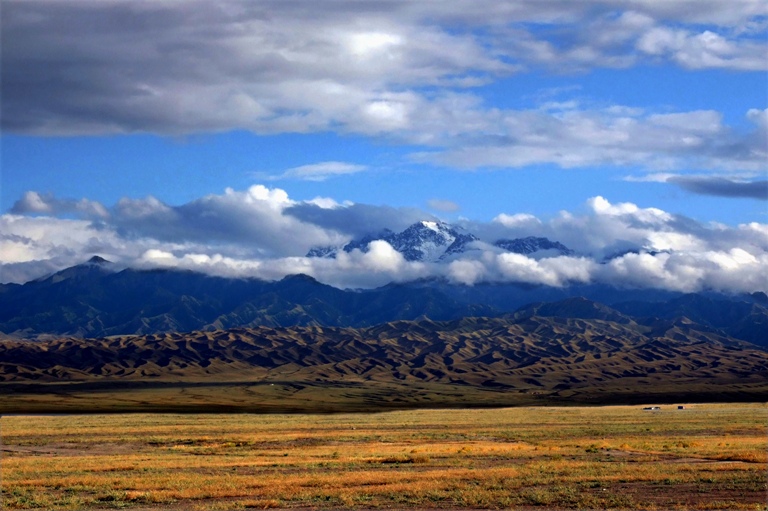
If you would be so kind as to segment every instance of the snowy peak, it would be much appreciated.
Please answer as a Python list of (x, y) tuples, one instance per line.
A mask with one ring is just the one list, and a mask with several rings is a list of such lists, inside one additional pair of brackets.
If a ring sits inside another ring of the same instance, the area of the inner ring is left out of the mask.
[(541, 251), (553, 251), (561, 255), (572, 255), (573, 251), (569, 249), (558, 241), (552, 241), (547, 238), (529, 236), (529, 237), (513, 239), (499, 239), (493, 245), (509, 252), (527, 255)]
[(447, 224), (442, 224), (437, 222), (431, 221), (422, 221), (418, 223), (422, 226), (439, 233), (442, 230), (441, 227)]
[(352, 241), (343, 247), (344, 252), (350, 252), (355, 249), (358, 249), (364, 252), (367, 251), (369, 243), (373, 241), (380, 240), (388, 241), (395, 233), (389, 229), (385, 229), (376, 235), (367, 235), (360, 239)]
[(404, 258), (409, 261), (438, 261), (445, 253), (447, 248), (453, 244), (459, 234), (456, 230), (449, 225), (441, 222), (422, 221), (408, 227), (405, 231), (383, 239), (391, 244), (394, 249), (403, 254)]
[(325, 246), (327, 247), (315, 247), (310, 249), (306, 255), (306, 257), (333, 258), (335, 258), (338, 252), (338, 247)]
[(444, 259), (448, 256), (456, 254), (460, 254), (465, 252), (470, 249), (468, 245), (473, 242), (479, 241), (479, 238), (472, 234), (468, 234), (460, 233), (456, 237), (452, 244), (446, 249), (441, 259)]
[[(367, 253), (369, 243), (378, 240), (386, 241), (408, 261), (434, 262), (445, 261), (453, 256), (458, 256), (476, 248), (470, 245), (474, 242), (480, 241), (478, 237), (470, 233), (462, 232), (461, 228), (443, 222), (426, 220), (415, 223), (400, 233), (385, 230), (376, 235), (367, 235), (342, 247), (316, 247), (307, 252), (307, 257), (322, 257), (335, 258), (341, 250), (348, 252), (357, 249)], [(574, 252), (560, 243), (544, 237), (531, 237), (515, 239), (501, 239), (494, 242), (494, 246), (503, 250), (527, 255), (544, 251), (550, 251), (560, 255), (570, 255)]]
[(367, 235), (357, 240), (352, 241), (342, 247), (314, 247), (307, 253), (307, 257), (322, 257), (335, 258), (341, 249), (345, 252), (350, 252), (356, 249), (367, 252), (368, 246), (372, 241), (381, 240), (385, 241), (402, 254), (407, 261), (435, 262), (450, 254), (462, 252), (468, 243), (478, 240), (474, 235), (457, 232), (459, 228), (443, 222), (426, 220), (415, 223), (399, 233), (386, 229), (375, 235)]

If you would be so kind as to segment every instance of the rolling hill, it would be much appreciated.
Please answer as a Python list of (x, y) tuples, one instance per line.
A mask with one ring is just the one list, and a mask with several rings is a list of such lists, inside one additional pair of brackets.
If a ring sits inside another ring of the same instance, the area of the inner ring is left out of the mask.
[(420, 321), (399, 321), (366, 328), (319, 327), (315, 326), (278, 328), (266, 326), (224, 330), (83, 339), (68, 338), (45, 341), (0, 341), (0, 379), (4, 382), (94, 382), (159, 381), (176, 383), (214, 381), (286, 381), (337, 384), (341, 382), (433, 383), (547, 393), (600, 388), (626, 392), (641, 391), (643, 387), (675, 385), (680, 393), (704, 383), (730, 389), (768, 383), (768, 353), (754, 345), (728, 337), (715, 330), (684, 319), (654, 321), (643, 325), (607, 307), (581, 300), (582, 311), (592, 310), (591, 319), (538, 315), (542, 307), (519, 312), (514, 318), (465, 318), (448, 322)]

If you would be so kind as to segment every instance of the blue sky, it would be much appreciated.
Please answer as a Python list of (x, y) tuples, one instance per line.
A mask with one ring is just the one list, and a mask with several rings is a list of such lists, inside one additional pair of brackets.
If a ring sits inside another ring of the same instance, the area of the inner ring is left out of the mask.
[[(562, 218), (579, 218), (583, 229), (609, 212), (631, 226), (660, 210), (666, 219), (628, 241), (609, 229), (580, 248), (585, 258), (630, 241), (640, 250), (663, 250), (691, 256), (739, 246), (764, 265), (768, 216), (768, 60), (765, 41), (768, 7), (760, 0), (525, 2), (318, 2), (279, 1), (171, 2), (3, 0), (2, 7), (2, 188), (2, 281), (22, 281), (73, 263), (95, 250), (127, 264), (151, 264), (153, 254), (167, 254), (165, 265), (204, 255), (227, 263), (198, 263), (199, 269), (277, 278), (298, 268), (319, 276), (333, 273), (285, 258), (302, 256), (308, 243), (344, 243), (389, 215), (391, 229), (418, 218), (439, 218), (481, 232), (508, 237), (539, 234), (567, 238)], [(316, 216), (348, 214), (353, 229), (298, 217), (299, 206), (319, 208)], [(203, 230), (199, 218), (218, 217), (216, 232)], [(421, 273), (384, 271), (380, 281)], [(754, 289), (764, 284), (728, 282), (732, 289)], [(674, 284), (692, 289), (714, 285), (703, 277), (694, 284)], [(535, 217), (537, 227), (502, 220)], [(72, 234), (55, 242), (48, 229)], [(225, 244), (214, 234), (232, 231)], [(237, 215), (252, 215), (246, 228)]]

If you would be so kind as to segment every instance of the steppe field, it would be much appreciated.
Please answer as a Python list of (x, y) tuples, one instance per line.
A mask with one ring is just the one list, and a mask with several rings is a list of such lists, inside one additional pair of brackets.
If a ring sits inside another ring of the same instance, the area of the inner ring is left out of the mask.
[(3, 416), (0, 420), (2, 439), (2, 509), (35, 509), (230, 510), (275, 508), (294, 509), (608, 509), (765, 510), (767, 492), (768, 408), (767, 404), (694, 404), (681, 409), (668, 403), (656, 411), (644, 411), (642, 406), (573, 407), (523, 407), (496, 409), (419, 410), (342, 414), (143, 414)]

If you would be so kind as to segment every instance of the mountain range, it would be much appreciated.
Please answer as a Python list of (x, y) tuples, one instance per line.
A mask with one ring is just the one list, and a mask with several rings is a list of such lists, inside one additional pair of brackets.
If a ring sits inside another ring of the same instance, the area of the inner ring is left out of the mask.
[[(349, 252), (356, 249), (366, 252), (370, 243), (374, 241), (385, 241), (408, 261), (437, 262), (449, 260), (453, 257), (473, 250), (473, 243), (481, 240), (473, 234), (464, 232), (462, 228), (438, 221), (420, 221), (397, 233), (387, 229), (375, 234), (368, 234), (339, 247), (329, 246), (313, 248), (307, 253), (307, 257), (336, 257), (340, 251)], [(501, 239), (494, 241), (492, 245), (504, 251), (528, 255), (543, 251), (560, 255), (570, 255), (574, 252), (562, 244), (542, 237), (527, 237), (514, 239)]]
[(151, 270), (121, 269), (101, 258), (95, 257), (89, 261), (23, 285), (11, 284), (0, 285), (0, 331), (8, 338), (38, 339), (55, 336), (96, 337), (119, 335), (145, 335), (171, 332), (208, 331), (235, 328), (311, 326), (328, 327), (369, 327), (394, 321), (415, 320), (449, 321), (469, 317), (516, 317), (535, 306), (538, 314), (564, 318), (594, 319), (592, 302), (609, 308), (615, 316), (599, 318), (622, 323), (633, 321), (644, 325), (681, 318), (728, 337), (768, 348), (768, 297), (763, 293), (733, 296), (711, 293), (686, 294), (663, 291), (619, 289), (598, 285), (559, 288), (507, 284), (455, 285), (439, 280), (427, 280), (401, 284), (391, 284), (371, 290), (343, 290), (323, 284), (306, 275), (294, 275), (272, 282), (255, 279), (237, 279), (211, 276), (187, 271), (160, 269)]
[(372, 410), (418, 406), (506, 406), (523, 403), (592, 403), (736, 400), (764, 401), (768, 396), (768, 297), (763, 293), (733, 296), (711, 293), (689, 294), (592, 286), (562, 288), (493, 284), (461, 286), (438, 280), (426, 280), (368, 290), (340, 290), (301, 274), (273, 282), (216, 277), (186, 271), (123, 269), (97, 256), (89, 261), (23, 285), (0, 285), (0, 391), (11, 398), (0, 404), (0, 413), (112, 410), (174, 410), (287, 411)]
[[(0, 405), (0, 410), (39, 409), (41, 396), (56, 396), (46, 409), (57, 410), (66, 402), (90, 410), (103, 405), (95, 400), (100, 396), (118, 397), (126, 410), (140, 409), (174, 389), (179, 389), (160, 409), (193, 408), (230, 403), (230, 410), (249, 410), (279, 399), (275, 406), (285, 408), (290, 402), (300, 410), (321, 410), (352, 405), (372, 410), (391, 407), (471, 405), (477, 399), (500, 406), (536, 399), (543, 403), (586, 403), (721, 400), (765, 400), (768, 396), (768, 351), (686, 319), (638, 322), (614, 309), (575, 297), (558, 303), (532, 306), (501, 318), (466, 318), (450, 321), (397, 321), (366, 328), (300, 326), (283, 328), (259, 327), (180, 333), (104, 337), (92, 339), (64, 338), (41, 341), (0, 341), (0, 385), (22, 401)], [(155, 389), (141, 395), (142, 405), (129, 396), (132, 390)], [(562, 317), (565, 310), (590, 319)], [(302, 398), (308, 386), (318, 391)]]

